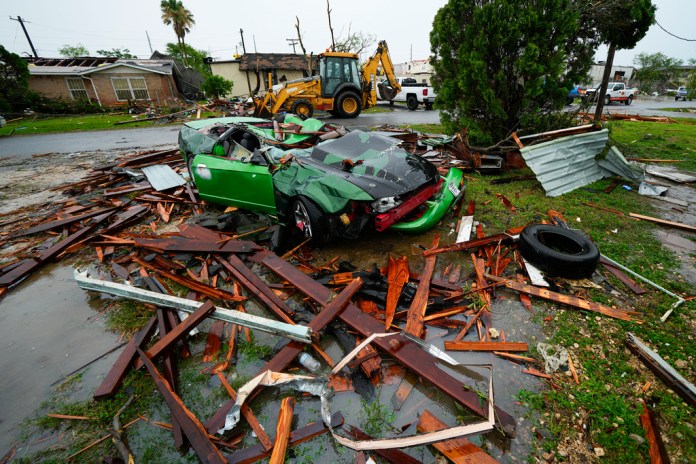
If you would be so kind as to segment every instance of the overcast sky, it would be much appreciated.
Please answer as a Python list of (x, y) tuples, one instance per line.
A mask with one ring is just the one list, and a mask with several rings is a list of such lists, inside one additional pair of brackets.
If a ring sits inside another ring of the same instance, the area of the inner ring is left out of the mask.
[[(58, 49), (64, 45), (83, 44), (93, 56), (103, 49), (126, 48), (140, 58), (148, 58), (150, 54), (147, 33), (153, 50), (163, 51), (167, 42), (177, 42), (173, 29), (161, 23), (160, 0), (26, 0), (19, 2), (0, 0), (0, 45), (17, 54), (32, 53), (18, 21), (9, 19), (22, 16), (39, 57), (59, 57)], [(328, 26), (325, 0), (271, 1), (184, 0), (184, 4), (193, 14), (196, 23), (184, 40), (198, 49), (205, 50), (217, 60), (231, 59), (234, 53), (241, 52), (239, 28), (243, 28), (247, 52), (293, 52), (286, 39), (296, 38), (295, 17), (299, 18), (306, 50), (317, 53), (325, 50), (331, 41)], [(345, 36), (350, 31), (360, 31), (388, 41), (393, 62), (427, 58), (430, 54), (429, 35), (434, 15), (446, 0), (385, 0), (379, 1), (357, 0), (346, 1), (332, 0), (332, 23), (336, 36)], [(615, 64), (632, 65), (635, 54), (661, 52), (671, 57), (687, 60), (696, 57), (696, 42), (679, 41), (654, 25), (634, 50), (621, 50), (616, 53)], [(696, 0), (652, 0), (657, 6), (657, 21), (667, 30), (680, 37), (696, 40)], [(596, 60), (606, 59), (606, 46), (598, 50)]]

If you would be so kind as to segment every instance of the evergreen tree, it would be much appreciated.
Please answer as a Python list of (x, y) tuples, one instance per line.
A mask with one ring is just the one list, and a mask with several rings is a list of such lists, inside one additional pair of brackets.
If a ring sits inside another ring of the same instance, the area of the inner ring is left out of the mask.
[(432, 81), (438, 94), (435, 106), (441, 110), (441, 121), (450, 132), (468, 128), (472, 143), (487, 144), (505, 139), (511, 132), (521, 130), (527, 132), (546, 129), (552, 126), (558, 110), (563, 106), (568, 90), (586, 74), (591, 64), (592, 40), (578, 40), (579, 14), (572, 0), (450, 0), (436, 15), (430, 37), (432, 54), (431, 60), (435, 73)]
[(0, 112), (18, 111), (22, 109), (25, 102), (25, 98), (28, 91), (28, 84), (29, 72), (27, 62), (18, 55), (7, 50), (0, 44)]

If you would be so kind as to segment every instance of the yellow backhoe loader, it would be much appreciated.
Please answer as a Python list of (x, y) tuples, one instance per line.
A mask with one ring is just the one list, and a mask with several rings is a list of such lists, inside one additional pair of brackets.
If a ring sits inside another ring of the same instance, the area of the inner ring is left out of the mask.
[(394, 97), (401, 89), (395, 78), (393, 67), (386, 42), (381, 40), (374, 55), (360, 68), (358, 64), (358, 55), (353, 53), (335, 52), (326, 52), (319, 55), (319, 75), (291, 81), (273, 87), (269, 75), (269, 89), (264, 97), (254, 97), (254, 117), (269, 117), (280, 112), (284, 111), (311, 118), (315, 110), (323, 110), (342, 118), (356, 118), (363, 109), (374, 107), (377, 103), (376, 80), (379, 65), (387, 79), (383, 84), (379, 84), (382, 95)]

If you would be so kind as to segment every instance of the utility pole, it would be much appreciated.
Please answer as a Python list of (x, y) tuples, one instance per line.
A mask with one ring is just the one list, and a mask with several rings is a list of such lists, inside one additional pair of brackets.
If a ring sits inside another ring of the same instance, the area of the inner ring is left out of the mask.
[[(246, 56), (246, 51), (245, 44), (244, 40), (243, 29), (240, 28), (241, 42), (244, 56), (245, 54)], [(249, 92), (250, 97), (251, 95), (251, 87), (249, 75), (248, 67), (247, 65), (246, 76)]]
[(296, 54), (296, 45), (299, 41), (299, 40), (294, 38), (286, 39), (286, 41), (292, 46), (293, 50), (293, 54)]
[(148, 32), (146, 29), (146, 35), (150, 51), (151, 55), (153, 54), (153, 51), (151, 43)]
[(14, 18), (10, 17), (11, 20), (14, 20), (19, 22), (23, 30), (31, 48), (35, 58), (38, 58), (38, 55), (29, 36), (23, 20), (19, 15), (17, 18)]

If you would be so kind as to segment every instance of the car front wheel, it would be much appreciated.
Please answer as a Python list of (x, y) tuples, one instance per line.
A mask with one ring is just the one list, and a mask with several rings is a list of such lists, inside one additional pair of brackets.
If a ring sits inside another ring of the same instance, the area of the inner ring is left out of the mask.
[(631, 96), (630, 94), (629, 96), (625, 103), (627, 106), (630, 105), (631, 105), (633, 98), (632, 94)]
[(318, 245), (326, 242), (330, 237), (330, 231), (325, 217), (323, 213), (315, 203), (308, 199), (303, 197), (296, 197), (291, 204), (290, 225), (291, 229), (294, 235), (298, 235), (302, 241), (309, 239), (313, 244)]

